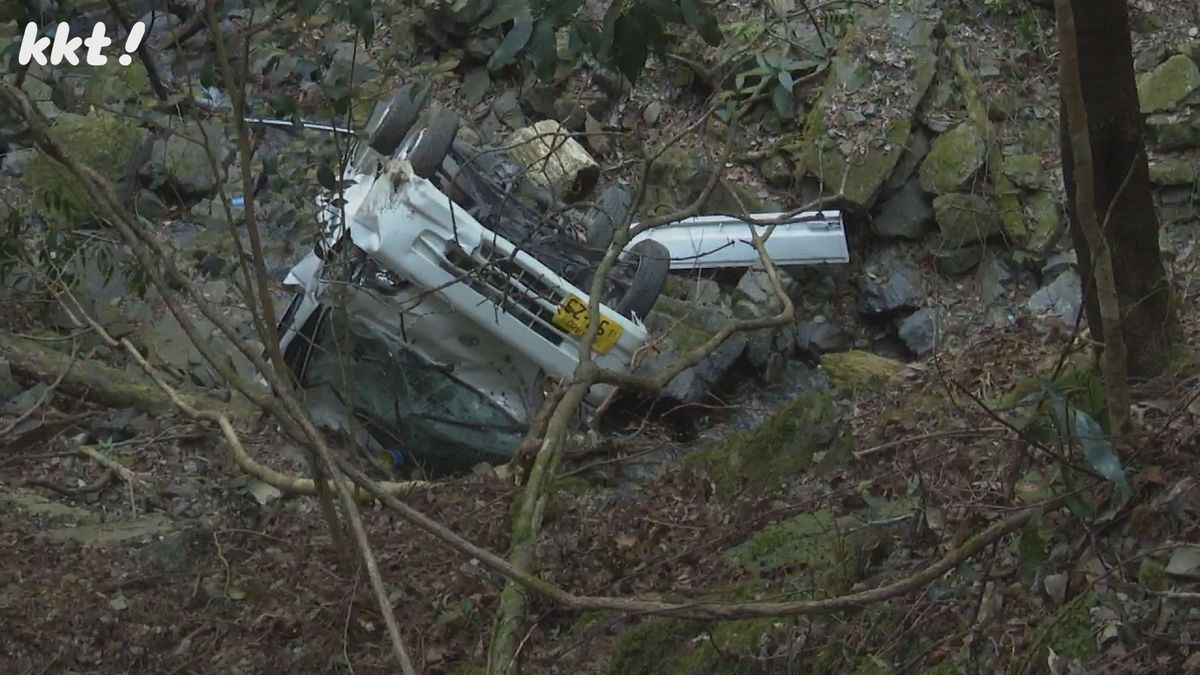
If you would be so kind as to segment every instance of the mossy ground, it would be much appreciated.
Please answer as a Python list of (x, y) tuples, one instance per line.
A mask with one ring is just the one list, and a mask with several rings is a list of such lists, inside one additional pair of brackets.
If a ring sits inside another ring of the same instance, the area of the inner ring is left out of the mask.
[(825, 355), (822, 361), (822, 368), (834, 388), (844, 393), (868, 392), (881, 390), (894, 377), (904, 369), (904, 363), (858, 349)]

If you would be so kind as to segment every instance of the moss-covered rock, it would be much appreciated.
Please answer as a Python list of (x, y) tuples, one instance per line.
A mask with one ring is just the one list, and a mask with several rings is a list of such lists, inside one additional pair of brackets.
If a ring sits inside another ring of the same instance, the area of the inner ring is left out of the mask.
[(878, 391), (906, 367), (901, 362), (861, 350), (849, 351), (829, 354), (822, 356), (822, 368), (833, 387), (847, 393), (862, 391)]
[[(682, 148), (675, 147), (668, 149), (652, 164), (648, 173), (640, 212), (648, 216), (661, 215), (690, 205), (701, 195), (714, 170), (701, 154)], [(759, 209), (760, 205), (757, 197), (744, 187), (719, 178), (717, 183), (701, 207), (702, 212), (731, 213), (752, 212)]]
[(213, 195), (222, 178), (230, 150), (223, 126), (219, 124), (206, 122), (199, 124), (188, 124), (165, 138), (155, 141), (150, 160), (141, 173), (153, 183), (165, 182), (177, 198), (188, 199)]
[(939, 136), (933, 141), (930, 151), (921, 164), (919, 172), (922, 187), (925, 191), (936, 194), (956, 192), (966, 187), (984, 163), (986, 146), (983, 134), (977, 126), (970, 122), (963, 122), (946, 133)]
[(959, 247), (984, 243), (1001, 232), (1001, 224), (995, 207), (985, 198), (979, 195), (964, 193), (954, 193), (937, 196), (933, 202), (936, 221), (940, 229), (944, 244), (949, 247)]
[(1200, 88), (1200, 72), (1195, 61), (1181, 54), (1172, 57), (1149, 73), (1138, 78), (1137, 89), (1142, 113), (1152, 113), (1177, 110), (1193, 92)]
[(1001, 163), (1001, 169), (1005, 176), (1017, 187), (1029, 190), (1037, 190), (1045, 187), (1045, 174), (1043, 170), (1041, 157), (1033, 154), (1007, 155)]
[[(101, 109), (94, 109), (86, 115), (62, 114), (50, 129), (51, 134), (75, 158), (94, 169), (117, 186), (121, 195), (131, 195), (137, 165), (149, 133), (129, 120)], [(64, 166), (40, 153), (25, 169), (25, 180), (33, 189), (36, 203), (48, 220), (65, 225), (94, 221), (93, 200)]]
[(718, 498), (730, 496), (747, 483), (761, 484), (770, 481), (784, 481), (811, 466), (815, 452), (829, 448), (841, 439), (834, 434), (835, 409), (831, 400), (824, 392), (806, 392), (776, 411), (757, 427), (746, 432), (730, 432), (718, 446), (693, 452), (685, 461), (689, 468), (702, 474), (713, 484)]
[(1173, 157), (1154, 162), (1149, 167), (1150, 180), (1152, 184), (1163, 186), (1178, 186), (1193, 185), (1197, 180), (1197, 164), (1189, 159), (1178, 157)]
[(1060, 203), (1056, 195), (1048, 190), (1039, 190), (1020, 196), (1027, 234), (1022, 244), (1030, 250), (1038, 252), (1045, 251), (1057, 240), (1061, 233), (1063, 225)]
[[(827, 193), (842, 192), (846, 200), (865, 209), (870, 208), (906, 150), (916, 110), (933, 81), (937, 60), (932, 23), (906, 11), (889, 6), (863, 13), (848, 31), (836, 51), (824, 89), (806, 119), (800, 142), (794, 147), (800, 154), (797, 163), (797, 177), (811, 175), (821, 181)], [(846, 104), (867, 87), (876, 95), (873, 102), (886, 98), (890, 103), (876, 116), (846, 115), (856, 107)], [(880, 50), (899, 55), (894, 62), (873, 61), (867, 54)]]
[(146, 71), (140, 64), (123, 66), (111, 57), (106, 65), (98, 67), (87, 66), (86, 81), (81, 102), (89, 106), (102, 107), (111, 104), (133, 102), (153, 94)]
[(1161, 150), (1167, 150), (1190, 149), (1200, 145), (1200, 111), (1187, 111), (1181, 112), (1153, 114), (1147, 117), (1146, 121), (1149, 143)]

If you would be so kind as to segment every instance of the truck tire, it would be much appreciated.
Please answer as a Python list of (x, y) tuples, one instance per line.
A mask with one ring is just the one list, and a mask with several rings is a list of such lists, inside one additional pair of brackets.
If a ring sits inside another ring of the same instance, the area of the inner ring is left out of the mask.
[(368, 145), (382, 156), (390, 157), (400, 145), (429, 101), (430, 95), (429, 89), (418, 84), (407, 84), (398, 88), (386, 105), (376, 126), (368, 138)]
[(457, 134), (460, 122), (457, 114), (448, 109), (438, 106), (431, 111), (428, 122), (419, 140), (412, 149), (408, 159), (416, 175), (428, 179), (432, 177), (440, 170)]
[(634, 195), (632, 187), (625, 183), (616, 183), (609, 186), (600, 194), (594, 207), (587, 215), (585, 222), (588, 247), (605, 251), (611, 243), (616, 227), (623, 225), (630, 215), (633, 209), (632, 203)]
[(669, 270), (669, 251), (661, 243), (651, 240), (643, 240), (634, 245), (628, 254), (635, 258), (636, 270), (626, 292), (614, 308), (617, 312), (626, 317), (644, 319), (656, 303), (665, 286)]

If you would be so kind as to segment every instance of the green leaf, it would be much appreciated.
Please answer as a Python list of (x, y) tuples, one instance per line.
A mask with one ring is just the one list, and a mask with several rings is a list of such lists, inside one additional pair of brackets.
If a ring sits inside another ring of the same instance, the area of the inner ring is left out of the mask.
[(1122, 464), (1113, 446), (1108, 440), (1101, 425), (1091, 416), (1069, 404), (1055, 385), (1043, 379), (1040, 384), (1051, 400), (1054, 416), (1054, 423), (1062, 443), (1065, 448), (1073, 441), (1080, 444), (1090, 467), (1096, 472), (1115, 485), (1122, 496), (1128, 496), (1131, 492)]
[(680, 4), (684, 20), (687, 25), (697, 31), (704, 41), (712, 46), (720, 45), (722, 39), (722, 35), (718, 24), (716, 20), (701, 3), (700, 0), (681, 0)]
[(510, 64), (516, 56), (528, 43), (532, 35), (534, 26), (532, 17), (526, 7), (525, 13), (515, 19), (511, 28), (489, 59), (487, 66), (490, 71), (496, 71)]
[(795, 82), (790, 73), (785, 70), (779, 72), (778, 77), (780, 85), (786, 89), (789, 94), (793, 93)]
[(557, 26), (566, 18), (571, 16), (584, 4), (584, 0), (551, 0), (545, 4), (542, 14), (542, 19)]
[(673, 0), (644, 0), (644, 4), (661, 20), (668, 23), (679, 23), (683, 21), (683, 15), (677, 2)]
[(1027, 585), (1031, 585), (1036, 578), (1036, 574), (1044, 559), (1044, 543), (1041, 537), (1039, 526), (1036, 520), (1032, 520), (1025, 526), (1018, 544), (1018, 553), (1021, 565), (1022, 582)]
[(331, 168), (326, 164), (321, 164), (317, 170), (317, 178), (320, 185), (327, 190), (333, 191), (337, 189), (337, 181)]
[(638, 24), (645, 38), (647, 47), (661, 58), (665, 60), (666, 37), (659, 19), (655, 15), (646, 5), (638, 4), (631, 11), (632, 17)]
[(775, 110), (779, 117), (786, 120), (792, 118), (793, 108), (793, 101), (791, 93), (781, 85), (778, 85), (772, 89), (772, 100)]
[(618, 17), (613, 27), (612, 40), (612, 59), (618, 71), (624, 75), (630, 80), (631, 84), (635, 84), (643, 69), (648, 56), (648, 47), (646, 37), (632, 12)]
[(556, 25), (544, 19), (535, 26), (530, 47), (532, 58), (538, 78), (544, 82), (549, 82), (553, 79), (558, 63), (556, 36)]
[(498, 0), (490, 13), (479, 22), (479, 27), (485, 29), (492, 29), (510, 21), (514, 21), (522, 16), (531, 16), (531, 11), (528, 0)]

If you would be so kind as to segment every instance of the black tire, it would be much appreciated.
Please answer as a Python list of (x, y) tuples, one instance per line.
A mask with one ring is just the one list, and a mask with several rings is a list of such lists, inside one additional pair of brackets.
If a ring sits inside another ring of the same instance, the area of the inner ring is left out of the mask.
[(585, 222), (587, 242), (589, 247), (606, 251), (611, 242), (616, 227), (625, 223), (632, 211), (634, 194), (631, 186), (625, 183), (614, 183), (601, 192), (593, 209), (587, 214)]
[(651, 240), (643, 240), (632, 247), (629, 254), (636, 264), (636, 270), (625, 294), (618, 302), (614, 309), (627, 318), (637, 317), (644, 319), (656, 303), (665, 286), (670, 267), (669, 252), (661, 243)]
[(430, 90), (418, 84), (408, 84), (397, 89), (380, 115), (380, 119), (368, 139), (368, 144), (373, 150), (386, 157), (390, 157), (400, 145), (417, 120), (430, 99)]
[(428, 179), (432, 177), (440, 170), (457, 134), (460, 122), (457, 113), (439, 106), (431, 111), (428, 122), (419, 140), (409, 155), (408, 159), (416, 175)]

